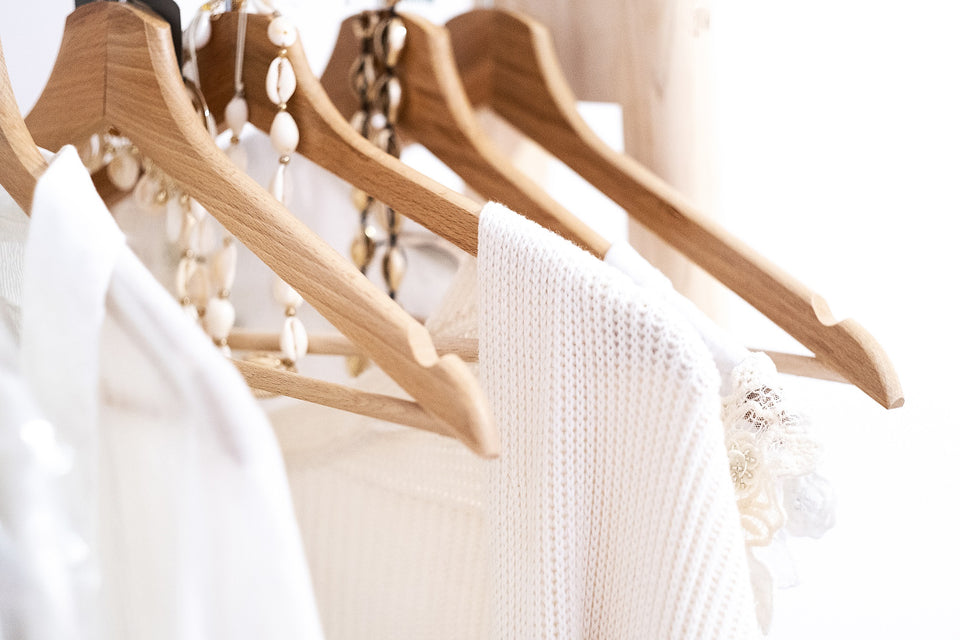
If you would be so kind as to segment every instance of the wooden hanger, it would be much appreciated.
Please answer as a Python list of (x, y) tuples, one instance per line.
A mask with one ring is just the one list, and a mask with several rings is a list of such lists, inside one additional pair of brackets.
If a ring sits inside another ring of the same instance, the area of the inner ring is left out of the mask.
[(29, 214), (37, 181), (47, 167), (20, 114), (7, 72), (2, 47), (0, 47), (0, 183), (21, 209)]
[[(691, 259), (813, 352), (817, 361), (855, 385), (887, 409), (902, 406), (904, 398), (896, 371), (880, 344), (855, 320), (836, 321), (825, 300), (686, 203), (679, 193), (633, 159), (608, 147), (589, 127), (576, 111), (576, 100), (563, 75), (547, 28), (520, 13), (492, 9), (470, 11), (447, 22), (465, 88), (475, 106), (486, 105), (557, 157), (627, 211), (629, 215)], [(779, 363), (804, 376), (824, 368), (784, 354)]]
[[(830, 381), (849, 383), (842, 375), (813, 358), (788, 353), (764, 351), (771, 358), (779, 371)], [(275, 333), (261, 332), (239, 329), (229, 335), (229, 346), (234, 349), (273, 352), (280, 352), (279, 335)], [(347, 356), (360, 355), (359, 350), (345, 338), (338, 334), (309, 334), (308, 339), (308, 353), (318, 355)], [(479, 341), (475, 338), (458, 338), (443, 336), (434, 336), (434, 344), (439, 354), (454, 354), (466, 362), (479, 362)]]
[[(48, 83), (26, 122), (38, 143), (52, 149), (113, 126), (198, 200), (232, 233), (397, 381), (443, 429), (482, 455), (491, 456), (498, 452), (498, 436), (480, 387), (463, 362), (452, 356), (438, 357), (427, 331), (230, 161), (213, 142), (192, 106), (177, 68), (168, 23), (129, 4), (97, 2), (79, 8), (68, 17), (59, 55)], [(303, 396), (335, 388), (304, 383), (295, 389), (284, 387), (283, 392)], [(261, 377), (278, 378), (265, 369)], [(241, 370), (256, 366), (245, 362)], [(291, 386), (298, 382), (290, 373)]]
[[(288, 103), (288, 110), (300, 125), (300, 140), (297, 153), (426, 227), (467, 252), (476, 255), (480, 205), (428, 178), (381, 150), (353, 129), (333, 104), (318, 80), (314, 76), (299, 41), (286, 49), (297, 80), (297, 88)], [(204, 95), (211, 110), (222, 127), (224, 110), (234, 93), (233, 74), (238, 16), (234, 11), (213, 16), (211, 40), (196, 53)], [(266, 35), (270, 16), (249, 14), (244, 53), (243, 76), (250, 123), (262, 131), (269, 131), (277, 108), (266, 95), (265, 80), (268, 68), (279, 51)]]
[[(407, 30), (406, 45), (396, 69), (403, 92), (402, 105), (399, 115), (398, 130), (404, 140), (420, 142), (486, 199), (500, 202), (598, 256), (604, 255), (611, 244), (585, 223), (558, 204), (535, 182), (516, 169), (481, 128), (461, 83), (456, 67), (449, 36), (445, 30), (418, 16), (403, 14), (402, 19)], [(321, 79), (322, 84), (339, 111), (348, 117), (356, 111), (359, 102), (350, 89), (349, 72), (358, 54), (358, 44), (352, 30), (352, 17), (342, 23), (337, 42)]]

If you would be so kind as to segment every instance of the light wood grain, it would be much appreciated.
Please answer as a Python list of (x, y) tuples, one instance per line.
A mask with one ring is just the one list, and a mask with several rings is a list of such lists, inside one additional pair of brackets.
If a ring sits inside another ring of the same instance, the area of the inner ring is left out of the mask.
[(20, 114), (7, 73), (2, 48), (0, 48), (0, 183), (21, 209), (29, 214), (32, 203), (33, 194), (38, 179), (46, 169), (46, 165)]
[(432, 415), (450, 426), (467, 445), (485, 455), (498, 450), (497, 433), (478, 383), (462, 361), (452, 356), (438, 357), (427, 331), (237, 167), (216, 147), (191, 105), (177, 68), (167, 23), (128, 4), (98, 2), (83, 6), (68, 17), (63, 42), (50, 79), (26, 122), (39, 144), (54, 149), (111, 126), (132, 140), (142, 152), (197, 199), (231, 232), (382, 368)]
[[(371, 393), (332, 383), (319, 381), (296, 373), (277, 370), (250, 362), (234, 361), (235, 365), (251, 387), (381, 420), (412, 427), (449, 437), (457, 437), (456, 433), (444, 423), (425, 411), (415, 402), (386, 395)], [(489, 452), (481, 452), (486, 457), (495, 457)]]
[[(848, 382), (844, 377), (811, 356), (773, 351), (763, 351), (772, 359), (778, 370), (783, 373), (839, 382)], [(228, 343), (232, 349), (246, 351), (272, 352), (276, 353), (280, 351), (280, 337), (278, 333), (236, 330), (230, 334)], [(346, 356), (357, 355), (361, 352), (343, 336), (336, 334), (310, 334), (308, 338), (308, 353), (313, 355), (336, 356)], [(479, 362), (479, 344), (477, 339), (434, 336), (433, 340), (438, 353), (456, 355), (465, 362)]]
[(827, 366), (814, 357), (797, 354), (771, 351), (764, 352), (770, 357), (779, 372), (799, 376), (849, 384), (848, 380), (841, 374)]
[[(249, 331), (237, 329), (233, 331), (228, 338), (228, 344), (233, 350), (280, 352), (279, 333)], [(359, 350), (343, 336), (336, 334), (310, 334), (308, 338), (308, 353), (316, 355), (347, 356), (360, 354)], [(455, 355), (465, 362), (478, 362), (478, 339), (434, 336), (433, 341), (438, 353)]]
[[(542, 23), (549, 32), (566, 79), (579, 101), (613, 102), (622, 106), (623, 150), (715, 218), (717, 189), (713, 167), (715, 139), (712, 107), (714, 51), (713, 36), (709, 23), (712, 5), (702, 0), (592, 0), (588, 3), (565, 0), (488, 0), (482, 6), (518, 11)], [(727, 298), (723, 287), (681, 253), (630, 217), (628, 227), (629, 241), (647, 260), (668, 276), (675, 288), (709, 313), (721, 312)]]
[[(399, 116), (398, 129), (404, 142), (418, 142), (422, 144), (486, 199), (500, 202), (598, 256), (604, 256), (610, 244), (598, 233), (551, 198), (542, 187), (514, 167), (481, 128), (460, 80), (448, 35), (445, 30), (418, 16), (402, 14), (407, 30), (406, 46), (396, 70), (404, 96)], [(321, 80), (335, 106), (348, 117), (358, 108), (358, 100), (349, 87), (349, 70), (358, 53), (358, 44), (352, 32), (350, 18), (342, 23), (338, 39)]]
[(889, 409), (903, 405), (902, 389), (893, 364), (874, 337), (852, 319), (836, 321), (825, 300), (691, 206), (677, 191), (632, 159), (607, 147), (579, 116), (574, 95), (562, 75), (548, 31), (541, 25), (523, 15), (499, 10), (473, 10), (448, 22), (464, 84), (474, 104), (486, 104), (624, 208), (631, 216), (695, 262), (809, 349), (816, 358)]
[[(288, 48), (287, 56), (297, 78), (297, 89), (288, 103), (288, 109), (300, 127), (299, 154), (387, 204), (403, 215), (421, 224), (472, 255), (477, 253), (478, 216), (480, 205), (426, 177), (378, 148), (354, 130), (333, 104), (309, 66), (300, 41)], [(213, 22), (211, 41), (198, 52), (198, 65), (205, 98), (220, 127), (224, 126), (224, 109), (233, 95), (233, 69), (236, 45), (237, 14), (229, 12), (217, 16)], [(268, 133), (277, 110), (266, 94), (265, 79), (269, 65), (279, 51), (267, 36), (268, 16), (249, 15), (246, 35), (243, 73), (250, 123)]]

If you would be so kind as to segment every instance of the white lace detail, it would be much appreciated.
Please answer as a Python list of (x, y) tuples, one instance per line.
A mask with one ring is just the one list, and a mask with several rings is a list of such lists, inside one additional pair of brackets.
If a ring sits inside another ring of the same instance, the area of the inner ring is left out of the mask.
[(768, 544), (776, 530), (783, 526), (784, 514), (777, 499), (775, 482), (764, 452), (755, 435), (745, 429), (727, 429), (726, 436), (731, 478), (734, 484), (741, 521), (748, 545)]
[(790, 406), (777, 379), (779, 375), (772, 361), (764, 353), (752, 353), (731, 372), (732, 393), (723, 400), (722, 413), (731, 477), (734, 485), (750, 562), (758, 618), (765, 633), (772, 617), (773, 585), (787, 586), (797, 581), (785, 542), (789, 536), (819, 537), (834, 525), (834, 496), (830, 484), (815, 471), (819, 461), (821, 446), (808, 432), (809, 422)]
[(731, 372), (733, 392), (723, 401), (723, 420), (728, 434), (733, 430), (744, 430), (753, 433), (758, 443), (765, 453), (770, 472), (774, 478), (800, 475), (812, 472), (817, 466), (820, 455), (820, 444), (808, 434), (808, 422), (783, 400), (783, 391), (777, 380), (779, 375), (771, 359), (763, 353), (752, 353)]

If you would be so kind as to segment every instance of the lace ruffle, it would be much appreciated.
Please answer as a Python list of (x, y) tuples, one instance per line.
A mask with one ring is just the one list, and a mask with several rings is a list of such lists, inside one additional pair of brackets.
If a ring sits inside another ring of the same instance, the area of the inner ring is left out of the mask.
[(820, 458), (820, 444), (808, 433), (808, 421), (790, 407), (777, 380), (778, 374), (772, 361), (763, 353), (753, 353), (731, 372), (733, 392), (723, 400), (722, 414), (731, 469), (748, 544), (752, 546), (764, 546), (770, 544), (774, 534), (783, 526), (793, 535), (821, 535), (832, 523), (833, 499), (828, 483), (814, 473)]
[[(821, 450), (819, 443), (810, 435), (808, 421), (790, 406), (777, 379), (779, 375), (772, 361), (764, 353), (752, 353), (731, 372), (732, 393), (723, 400), (722, 413), (728, 457), (750, 561), (758, 618), (765, 633), (772, 617), (772, 590), (775, 583), (784, 584), (796, 582), (786, 545), (787, 537), (794, 536), (819, 537), (834, 525), (834, 496), (830, 484), (816, 472)], [(764, 548), (763, 558), (757, 553)]]

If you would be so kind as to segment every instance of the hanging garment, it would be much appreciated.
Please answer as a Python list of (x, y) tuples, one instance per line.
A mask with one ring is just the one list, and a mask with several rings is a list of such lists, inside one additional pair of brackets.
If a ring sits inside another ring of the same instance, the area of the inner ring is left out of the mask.
[(129, 251), (72, 146), (54, 156), (37, 186), (21, 264), (3, 264), (4, 284), (0, 296), (20, 319), (17, 354), (22, 379), (63, 445), (72, 451), (70, 508), (89, 514), (84, 527), (78, 529), (81, 559), (94, 568), (95, 601), (82, 611), (85, 624), (70, 637), (127, 639), (282, 638), (314, 640), (322, 637), (278, 447), (268, 424), (242, 379)]
[(792, 586), (797, 583), (786, 544), (789, 537), (820, 537), (835, 524), (835, 500), (831, 484), (817, 473), (821, 455), (820, 443), (811, 433), (809, 422), (784, 390), (773, 361), (761, 352), (750, 352), (714, 323), (687, 298), (678, 294), (669, 280), (626, 242), (614, 242), (605, 257), (605, 262), (618, 269), (679, 313), (695, 327), (712, 355), (721, 377), (723, 426), (731, 473), (747, 544), (758, 619), (764, 632), (769, 629), (773, 613), (773, 585)]
[[(604, 226), (612, 243), (605, 256), (605, 262), (627, 274), (632, 280), (681, 314), (696, 328), (710, 351), (720, 373), (723, 408), (722, 421), (748, 549), (758, 617), (765, 632), (772, 618), (774, 584), (784, 587), (798, 584), (787, 542), (793, 536), (819, 537), (833, 525), (834, 497), (829, 483), (815, 472), (820, 459), (818, 442), (811, 437), (809, 423), (784, 389), (773, 362), (762, 353), (752, 353), (710, 319), (686, 297), (679, 295), (669, 280), (617, 234), (616, 226)], [(603, 198), (577, 184), (583, 182), (543, 150), (495, 118), (487, 118), (483, 125), (509, 150), (514, 163), (544, 180), (561, 202), (575, 202), (592, 225), (602, 225), (606, 216)], [(595, 122), (601, 132), (606, 128), (603, 122)]]
[[(608, 637), (746, 638), (758, 635), (747, 560), (720, 420), (719, 378), (709, 353), (690, 324), (651, 293), (551, 233), (492, 203), (481, 214), (478, 259), (465, 264), (428, 328), (443, 336), (480, 337), (480, 377), (501, 432), (503, 448), (499, 461), (479, 461), (453, 441), (355, 417), (336, 419), (331, 411), (309, 406), (290, 407), (271, 416), (287, 457), (291, 484), (329, 637), (465, 638)], [(364, 387), (388, 393), (394, 385), (371, 371)], [(372, 605), (379, 615), (362, 615)]]
[[(356, 234), (357, 214), (351, 199), (352, 186), (296, 154), (285, 170), (287, 193), (285, 200), (290, 211), (340, 254), (349, 260), (351, 244)], [(407, 220), (403, 229), (403, 241), (408, 273), (414, 274), (398, 293), (398, 303), (415, 317), (427, 317), (436, 306), (457, 267), (453, 252), (459, 252), (413, 221)], [(145, 206), (138, 200), (135, 189), (133, 194), (116, 202), (110, 209), (133, 251), (172, 295), (176, 295), (175, 277), (182, 254), (180, 247), (169, 239), (165, 229), (168, 212), (162, 207)], [(238, 243), (237, 278), (230, 291), (230, 299), (236, 311), (235, 326), (239, 329), (278, 332), (285, 317), (285, 306), (274, 299), (275, 274), (250, 250)], [(276, 169), (276, 157), (268, 135), (249, 128), (241, 138), (239, 147), (247, 158), (246, 169), (250, 176), (267, 188)], [(299, 373), (336, 383), (353, 384), (341, 359), (305, 358), (298, 362)], [(328, 320), (306, 303), (296, 313), (310, 333), (329, 333), (336, 330)], [(370, 269), (370, 278), (382, 289), (383, 283), (381, 269)], [(223, 233), (222, 227), (210, 215), (203, 222), (215, 228), (214, 237)], [(271, 400), (270, 405), (287, 403), (285, 398)]]
[(500, 207), (487, 207), (483, 214), (478, 262), (481, 378), (502, 435), (502, 455), (488, 467), (489, 519), (492, 551), (497, 554), (494, 597), (499, 637), (635, 637), (746, 638), (758, 635), (744, 548), (718, 413), (719, 379), (709, 354), (691, 326), (623, 276), (537, 226)]
[[(93, 603), (92, 582), (83, 580), (90, 567), (74, 552), (86, 546), (75, 530), (65, 500), (72, 453), (58, 443), (53, 425), (46, 419), (20, 373), (14, 340), (16, 333), (12, 317), (5, 306), (0, 305), (0, 638), (26, 640), (55, 640), (74, 636), (82, 626), (79, 605)], [(0, 214), (0, 244), (6, 244), (12, 236), (4, 235), (10, 230)]]

